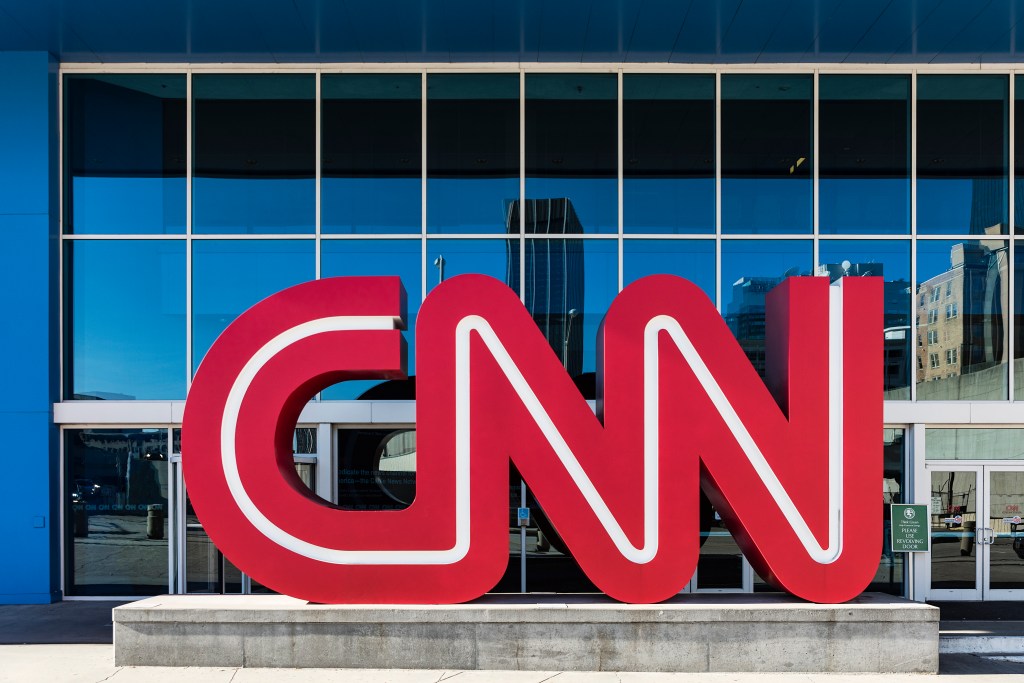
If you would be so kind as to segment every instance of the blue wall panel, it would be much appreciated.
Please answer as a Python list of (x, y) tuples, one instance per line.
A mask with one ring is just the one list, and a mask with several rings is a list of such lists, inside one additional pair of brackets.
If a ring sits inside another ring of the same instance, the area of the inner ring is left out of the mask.
[(0, 53), (0, 172), (0, 235), (4, 254), (0, 277), (4, 317), (0, 335), (0, 356), (5, 364), (0, 394), (0, 429), (4, 446), (0, 456), (6, 484), (0, 503), (5, 561), (0, 564), (0, 603), (41, 603), (59, 599), (59, 457), (51, 407), (57, 396), (57, 351), (56, 314), (58, 289), (57, 254), (57, 93), (56, 64), (47, 53)]

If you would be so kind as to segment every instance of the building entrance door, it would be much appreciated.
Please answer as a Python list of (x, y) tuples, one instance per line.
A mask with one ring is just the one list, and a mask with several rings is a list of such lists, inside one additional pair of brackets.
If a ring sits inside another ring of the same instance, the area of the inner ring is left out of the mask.
[(928, 598), (933, 599), (972, 600), (1003, 600), (1024, 599), (1024, 504), (1024, 469), (1019, 466), (945, 464), (940, 467), (928, 467), (931, 492), (931, 549), (930, 558), (931, 580)]
[[(175, 593), (203, 594), (266, 593), (270, 591), (245, 575), (225, 557), (208, 536), (191, 503), (183, 476), (179, 449), (180, 437), (176, 428), (175, 451), (172, 455), (171, 549), (170, 558), (171, 590)], [(296, 427), (293, 438), (293, 449), (296, 473), (303, 484), (319, 496), (329, 501), (333, 498), (332, 483), (332, 468), (320, 462), (321, 455), (319, 429), (312, 426)], [(330, 426), (327, 424), (326, 441), (330, 443)], [(323, 452), (330, 454), (326, 447)]]

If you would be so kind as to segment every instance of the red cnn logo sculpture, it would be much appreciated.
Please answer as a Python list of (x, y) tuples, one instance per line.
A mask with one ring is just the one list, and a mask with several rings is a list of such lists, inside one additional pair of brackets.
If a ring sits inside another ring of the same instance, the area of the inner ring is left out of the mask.
[(767, 299), (767, 380), (762, 382), (711, 302), (695, 285), (674, 276), (651, 276), (626, 287), (610, 307), (599, 334), (599, 413), (594, 415), (514, 292), (496, 279), (471, 274), (448, 279), (425, 298), (417, 321), (417, 480), (415, 501), (404, 511), (345, 511), (312, 495), (293, 468), (292, 433), (303, 406), (317, 391), (345, 379), (405, 377), (404, 291), (397, 277), (335, 277), (291, 287), (255, 305), (228, 327), (209, 351), (192, 384), (184, 415), (182, 456), (189, 496), (212, 541), (243, 571), (273, 590), (321, 603), (450, 603), (471, 600), (493, 588), (507, 566), (509, 459), (514, 463), (584, 572), (601, 590), (620, 601), (650, 604), (680, 592), (694, 573), (699, 549), (699, 486), (703, 488), (757, 572), (776, 587), (813, 602), (836, 603), (854, 598), (869, 584), (878, 566), (882, 528), (878, 489), (882, 478), (882, 286), (879, 278), (846, 278), (831, 286), (825, 278), (788, 278)]

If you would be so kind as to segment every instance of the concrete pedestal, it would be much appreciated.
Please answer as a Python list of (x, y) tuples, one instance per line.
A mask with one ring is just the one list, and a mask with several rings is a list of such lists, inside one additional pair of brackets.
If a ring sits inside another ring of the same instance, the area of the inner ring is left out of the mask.
[(600, 596), (488, 596), (470, 604), (438, 606), (380, 606), (316, 605), (283, 596), (161, 596), (118, 607), (113, 611), (115, 662), (118, 666), (322, 667), (517, 670), (720, 672), (938, 672), (939, 609), (927, 605), (876, 594), (867, 594), (843, 605), (814, 605), (781, 595), (685, 595), (658, 605), (625, 605)]

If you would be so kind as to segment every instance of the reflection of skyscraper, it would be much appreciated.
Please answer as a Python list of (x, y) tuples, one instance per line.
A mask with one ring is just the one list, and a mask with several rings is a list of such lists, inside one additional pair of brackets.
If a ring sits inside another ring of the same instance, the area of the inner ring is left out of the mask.
[[(574, 238), (528, 239), (525, 243), (525, 275), (524, 302), (528, 310), (571, 376), (580, 375), (583, 369), (582, 317), (584, 308), (584, 264), (582, 239)], [(526, 235), (582, 235), (582, 228), (569, 198), (525, 200), (525, 231)], [(509, 241), (506, 282), (514, 290), (519, 291), (520, 277), (520, 254), (518, 241)], [(513, 201), (506, 212), (508, 234), (519, 234), (519, 201)]]
[[(793, 269), (778, 277), (742, 277), (734, 283), (732, 297), (725, 314), (726, 322), (755, 369), (763, 377), (765, 373), (765, 302), (768, 293), (786, 277), (799, 274)], [(884, 282), (884, 337), (885, 371), (884, 384), (887, 398), (898, 399), (909, 398), (910, 315), (909, 296), (911, 283), (902, 279)], [(883, 264), (874, 262), (852, 263), (847, 261), (840, 264), (823, 264), (817, 267), (815, 275), (829, 278), (832, 283), (841, 277), (875, 276), (884, 277)]]
[(1005, 360), (1008, 333), (1007, 286), (1008, 252), (1002, 240), (976, 240), (955, 245), (951, 250), (949, 269), (919, 284), (916, 301), (918, 394), (920, 398), (977, 399), (1000, 398), (1005, 392), (1006, 377), (1002, 365)]
[(760, 376), (765, 377), (765, 305), (767, 293), (782, 281), (783, 277), (751, 277), (743, 276), (732, 285), (732, 297), (724, 319), (746, 355)]
[(884, 280), (884, 264), (875, 262), (852, 263), (845, 261), (839, 264), (822, 264), (817, 267), (815, 275), (829, 277), (831, 283), (842, 277), (853, 277), (874, 276), (883, 278), (884, 315), (883, 320), (883, 345), (885, 362), (884, 386), (886, 399), (909, 399), (911, 342), (913, 331), (910, 319), (910, 299), (911, 285), (906, 279)]

